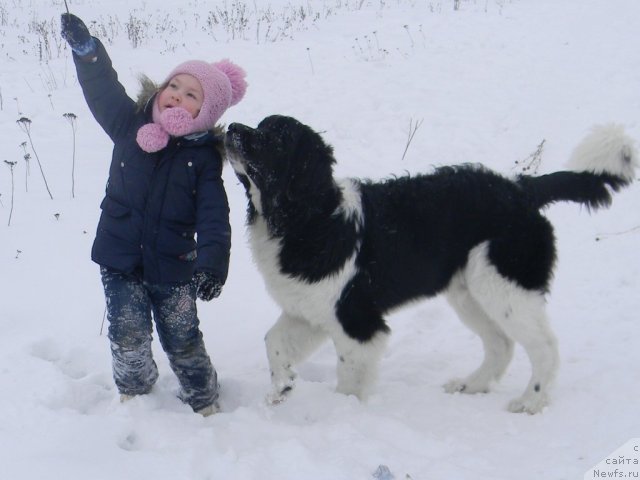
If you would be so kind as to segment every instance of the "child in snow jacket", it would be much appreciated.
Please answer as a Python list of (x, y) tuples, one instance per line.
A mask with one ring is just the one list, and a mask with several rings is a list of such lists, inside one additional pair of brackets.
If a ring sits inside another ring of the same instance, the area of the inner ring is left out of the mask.
[(218, 296), (227, 278), (231, 237), (228, 203), (221, 176), (223, 143), (220, 131), (214, 131), (215, 125), (226, 109), (240, 101), (246, 90), (243, 70), (228, 61), (211, 64), (200, 61), (188, 61), (175, 68), (161, 86), (137, 103), (127, 95), (101, 42), (90, 34), (83, 22), (73, 14), (62, 14), (62, 35), (72, 48), (79, 81), (91, 112), (114, 143), (106, 194), (101, 204), (102, 212), (92, 250), (92, 259), (100, 265), (107, 303), (114, 378), (122, 400), (149, 392), (159, 375), (151, 353), (152, 311), (160, 341), (180, 382), (180, 398), (198, 412), (209, 415), (217, 409), (218, 386), (216, 374), (203, 343), (196, 311), (196, 297), (206, 301)]

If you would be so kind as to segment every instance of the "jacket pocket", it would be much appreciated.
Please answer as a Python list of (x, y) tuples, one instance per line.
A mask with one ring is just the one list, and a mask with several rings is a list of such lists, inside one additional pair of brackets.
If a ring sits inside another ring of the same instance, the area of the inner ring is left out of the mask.
[(140, 239), (140, 232), (138, 226), (133, 224), (131, 217), (132, 213), (131, 208), (120, 203), (107, 195), (103, 200), (100, 206), (102, 211), (98, 227), (98, 236), (101, 237), (105, 236), (112, 239), (114, 248), (116, 243), (120, 245), (118, 248), (122, 249), (125, 243), (128, 249), (132, 246), (139, 245)]
[[(196, 249), (195, 233), (195, 229), (193, 225), (164, 221), (160, 226), (157, 241), (158, 251), (163, 254), (175, 258), (179, 258)], [(186, 260), (192, 260), (189, 258), (183, 258)]]
[(105, 196), (100, 206), (103, 212), (114, 218), (119, 218), (127, 216), (131, 210), (130, 208), (112, 199), (111, 197)]

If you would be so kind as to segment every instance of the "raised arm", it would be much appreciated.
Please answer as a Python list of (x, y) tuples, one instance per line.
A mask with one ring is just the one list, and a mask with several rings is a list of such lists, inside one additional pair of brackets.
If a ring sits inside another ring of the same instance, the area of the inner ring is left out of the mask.
[(131, 127), (136, 110), (136, 104), (126, 93), (125, 89), (120, 83), (105, 48), (97, 38), (91, 36), (85, 24), (77, 17), (71, 14), (63, 14), (61, 18), (62, 35), (71, 47), (79, 81), (85, 98), (90, 109), (95, 118), (112, 140), (127, 133)]

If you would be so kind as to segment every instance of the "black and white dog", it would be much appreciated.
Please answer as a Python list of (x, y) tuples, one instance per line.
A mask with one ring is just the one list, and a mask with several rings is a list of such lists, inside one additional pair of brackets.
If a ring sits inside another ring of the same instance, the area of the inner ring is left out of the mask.
[(532, 365), (532, 376), (523, 394), (508, 405), (512, 412), (539, 413), (547, 403), (547, 393), (558, 365), (557, 345), (545, 312), (545, 300), (556, 256), (552, 226), (538, 210), (554, 201), (576, 201), (592, 209), (610, 205), (610, 191), (631, 184), (638, 161), (632, 143), (618, 125), (598, 127), (575, 149), (570, 170), (539, 176), (519, 176), (512, 181), (481, 166), (440, 167), (430, 174), (400, 177), (380, 182), (333, 178), (333, 151), (314, 130), (290, 117), (269, 116), (255, 129), (236, 123), (230, 125), (225, 140), (230, 163), (246, 189), (248, 200), (248, 228), (252, 254), (271, 294), (283, 312), (265, 337), (273, 390), (270, 401), (281, 402), (294, 386), (294, 366), (309, 356), (328, 336), (337, 350), (337, 391), (365, 398), (390, 334), (384, 315), (407, 302), (444, 293), (462, 321), (481, 338), (486, 356), (480, 367), (464, 379), (454, 379), (445, 386), (447, 392), (475, 393), (488, 391), (491, 383), (503, 375), (512, 357), (515, 341), (524, 347)]

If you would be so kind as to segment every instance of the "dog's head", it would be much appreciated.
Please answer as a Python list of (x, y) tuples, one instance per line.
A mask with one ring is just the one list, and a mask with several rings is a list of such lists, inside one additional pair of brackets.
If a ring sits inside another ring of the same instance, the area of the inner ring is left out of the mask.
[(314, 201), (314, 197), (321, 196), (334, 186), (333, 177), (333, 165), (335, 161), (331, 147), (324, 142), (320, 135), (309, 127), (290, 117), (274, 115), (262, 120), (255, 129), (238, 123), (229, 125), (225, 140), (225, 145), (230, 163), (246, 189), (250, 200), (257, 212), (265, 215), (274, 210), (284, 208), (289, 204), (309, 203)]

